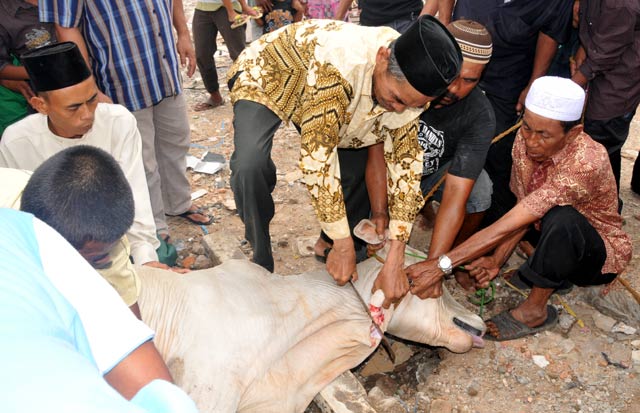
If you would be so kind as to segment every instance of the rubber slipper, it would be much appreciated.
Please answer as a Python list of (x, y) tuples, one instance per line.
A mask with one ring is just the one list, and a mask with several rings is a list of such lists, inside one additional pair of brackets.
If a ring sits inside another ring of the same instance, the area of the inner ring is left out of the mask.
[(496, 337), (487, 332), (483, 338), (490, 341), (506, 341), (513, 340), (538, 333), (549, 329), (555, 326), (558, 321), (558, 313), (554, 306), (547, 305), (547, 318), (544, 323), (536, 327), (530, 327), (523, 323), (517, 320), (511, 315), (510, 310), (506, 310), (485, 321), (488, 322), (492, 322), (497, 328), (500, 333), (500, 337)]
[(236, 15), (236, 16), (231, 24), (231, 29), (234, 29), (242, 26), (246, 24), (250, 20), (250, 16), (242, 14), (243, 15)]
[(326, 264), (326, 261), (329, 254), (332, 249), (332, 247), (328, 247), (324, 249), (323, 254), (325, 255), (320, 255), (314, 254), (316, 260), (322, 263)]
[[(209, 225), (213, 223), (214, 219), (213, 217), (205, 213), (202, 209), (198, 208), (194, 210), (188, 210), (185, 212), (176, 216), (184, 218), (197, 225)], [(205, 216), (209, 218), (206, 222), (201, 222), (192, 218), (192, 215), (194, 215), (197, 214)]]
[(212, 98), (208, 98), (206, 101), (196, 104), (193, 109), (195, 112), (199, 112), (212, 109), (221, 106), (225, 104), (225, 100), (223, 98), (219, 103), (213, 102)]

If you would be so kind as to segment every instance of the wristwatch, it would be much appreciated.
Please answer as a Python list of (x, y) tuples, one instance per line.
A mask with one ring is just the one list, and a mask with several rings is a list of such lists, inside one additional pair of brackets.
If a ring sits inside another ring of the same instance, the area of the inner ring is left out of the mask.
[(445, 279), (449, 279), (452, 274), (453, 270), (452, 263), (451, 259), (446, 255), (442, 254), (438, 259), (437, 265), (440, 270), (444, 273)]

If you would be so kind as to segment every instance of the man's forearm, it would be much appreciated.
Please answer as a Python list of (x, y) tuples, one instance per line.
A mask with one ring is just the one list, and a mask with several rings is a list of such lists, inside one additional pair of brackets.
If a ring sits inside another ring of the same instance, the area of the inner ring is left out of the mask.
[(365, 179), (371, 207), (372, 213), (381, 213), (388, 214), (387, 189), (387, 180), (386, 163), (384, 157), (383, 143), (379, 143), (368, 148), (368, 155), (365, 174)]
[(445, 25), (447, 25), (451, 22), (454, 9), (455, 0), (438, 0), (438, 17), (441, 22)]
[(68, 28), (55, 24), (56, 31), (56, 35), (59, 42), (70, 41), (76, 43), (86, 62), (89, 67), (91, 67), (91, 63), (86, 43), (82, 33), (79, 28), (75, 27)]
[[(536, 221), (539, 217), (534, 216), (528, 211), (524, 205), (517, 204), (514, 208), (492, 225), (478, 232), (464, 242), (459, 245), (447, 254), (452, 261), (454, 267), (458, 266), (485, 255), (504, 242), (527, 228), (532, 223)], [(507, 248), (503, 254), (506, 254)]]
[(26, 69), (22, 66), (17, 66), (10, 64), (6, 64), (0, 71), (0, 79), (17, 80), (25, 80), (29, 79)]
[(493, 256), (495, 259), (497, 264), (501, 266), (505, 263), (512, 254), (517, 245), (526, 233), (528, 228), (524, 228), (520, 230), (515, 232), (510, 236), (506, 238), (502, 243), (497, 246), (494, 252)]
[(546, 74), (557, 51), (558, 43), (552, 38), (544, 33), (540, 32), (538, 36), (532, 74), (529, 83), (530, 84), (536, 79), (545, 75)]
[(179, 36), (186, 35), (190, 37), (189, 29), (187, 25), (183, 7), (183, 0), (174, 0), (173, 3), (172, 18), (174, 27), (178, 35)]
[(353, 0), (340, 0), (340, 2), (336, 10), (335, 17), (336, 20), (344, 20), (353, 2)]

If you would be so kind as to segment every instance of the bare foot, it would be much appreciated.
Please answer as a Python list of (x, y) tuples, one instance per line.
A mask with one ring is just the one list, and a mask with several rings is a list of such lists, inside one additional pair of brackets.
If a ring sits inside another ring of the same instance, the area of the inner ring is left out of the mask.
[(324, 257), (325, 255), (325, 250), (332, 247), (332, 245), (323, 239), (324, 238), (319, 237), (314, 246), (314, 254), (318, 256)]

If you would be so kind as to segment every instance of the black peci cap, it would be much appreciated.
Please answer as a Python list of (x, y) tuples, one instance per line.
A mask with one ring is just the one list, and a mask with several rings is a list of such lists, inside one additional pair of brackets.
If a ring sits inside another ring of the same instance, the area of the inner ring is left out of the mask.
[(29, 75), (31, 81), (37, 92), (43, 92), (61, 89), (77, 84), (85, 80), (91, 76), (91, 72), (76, 44), (72, 42), (64, 42), (50, 45), (35, 49), (23, 54), (20, 58)]
[(462, 59), (461, 50), (455, 39), (443, 25), (434, 17), (427, 15), (419, 17), (395, 42), (395, 56), (402, 71), (410, 84), (422, 94), (433, 97), (441, 95), (452, 81), (458, 76), (461, 67)]

